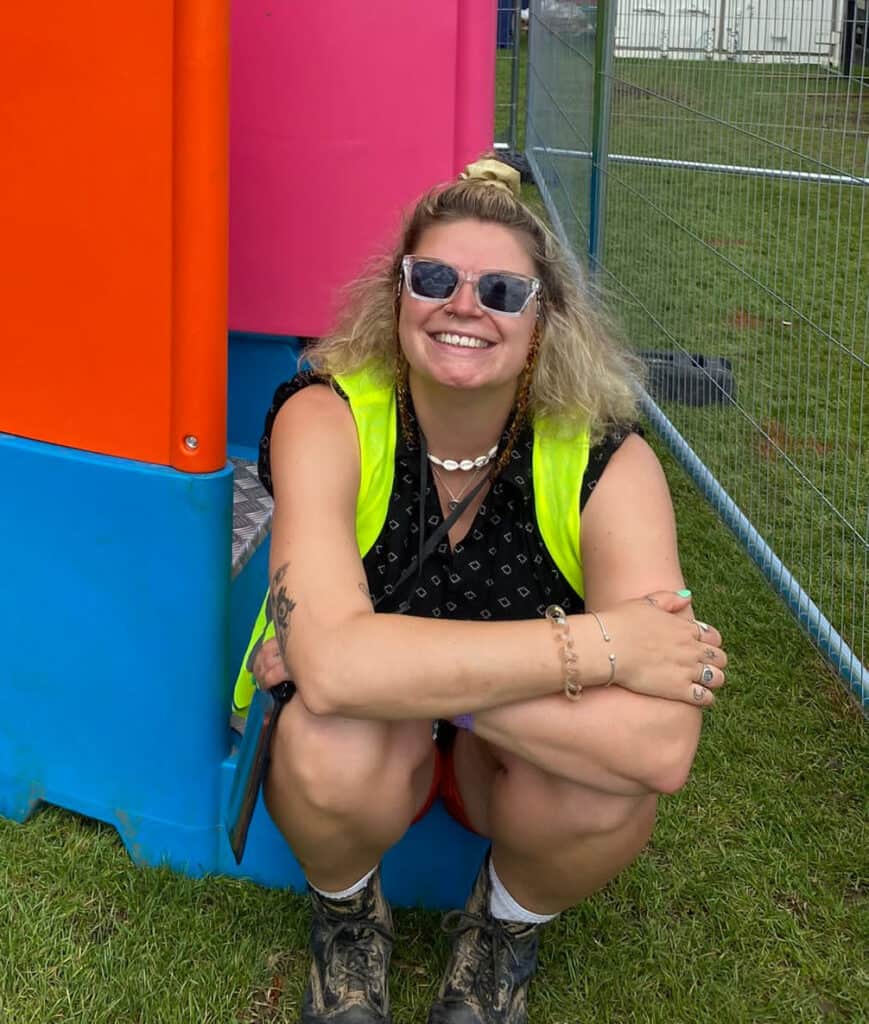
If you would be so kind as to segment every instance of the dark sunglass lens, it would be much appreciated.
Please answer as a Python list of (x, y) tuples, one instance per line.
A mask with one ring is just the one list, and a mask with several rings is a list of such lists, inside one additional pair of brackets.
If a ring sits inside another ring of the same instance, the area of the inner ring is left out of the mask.
[(495, 311), (511, 313), (519, 312), (527, 300), (531, 290), (531, 283), (526, 279), (515, 275), (490, 273), (483, 275), (479, 282), (479, 293), (482, 304)]
[(420, 261), (413, 264), (411, 272), (411, 288), (414, 293), (427, 298), (446, 299), (454, 292), (458, 281), (458, 275), (455, 269), (445, 264), (434, 262)]

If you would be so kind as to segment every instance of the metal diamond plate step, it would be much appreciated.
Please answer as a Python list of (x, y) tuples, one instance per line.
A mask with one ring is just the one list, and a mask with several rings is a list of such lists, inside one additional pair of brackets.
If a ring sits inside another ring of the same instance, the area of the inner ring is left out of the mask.
[(268, 534), (271, 525), (273, 501), (258, 480), (256, 463), (231, 456), (230, 460), (234, 469), (233, 504), (232, 568), (232, 579), (238, 575)]

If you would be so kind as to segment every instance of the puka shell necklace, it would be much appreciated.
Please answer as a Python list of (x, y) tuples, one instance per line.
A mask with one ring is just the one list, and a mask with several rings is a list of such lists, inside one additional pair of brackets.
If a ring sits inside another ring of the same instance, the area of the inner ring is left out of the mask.
[(498, 445), (496, 443), (486, 454), (473, 459), (466, 459), (460, 460), (446, 459), (442, 460), (430, 453), (427, 453), (428, 460), (435, 465), (449, 472), (460, 470), (467, 472), (476, 469), (482, 468), (491, 462), (497, 452)]

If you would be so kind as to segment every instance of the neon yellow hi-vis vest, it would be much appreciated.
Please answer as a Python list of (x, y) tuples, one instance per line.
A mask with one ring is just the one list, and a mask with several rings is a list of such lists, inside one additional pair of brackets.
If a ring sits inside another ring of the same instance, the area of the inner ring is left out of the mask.
[[(538, 529), (555, 564), (579, 596), (583, 597), (583, 582), (580, 552), (580, 490), (589, 455), (588, 431), (566, 437), (543, 421), (535, 424), (532, 462), (533, 494)], [(397, 426), (396, 402), (392, 383), (384, 383), (369, 368), (351, 374), (336, 376), (335, 380), (348, 397), (360, 441), (360, 483), (356, 508), (356, 534), (360, 557), (366, 555), (379, 535), (385, 522), (393, 483)], [(237, 716), (246, 714), (256, 686), (250, 665), (262, 642), (276, 636), (267, 593), (254, 626), (234, 688), (233, 711)]]

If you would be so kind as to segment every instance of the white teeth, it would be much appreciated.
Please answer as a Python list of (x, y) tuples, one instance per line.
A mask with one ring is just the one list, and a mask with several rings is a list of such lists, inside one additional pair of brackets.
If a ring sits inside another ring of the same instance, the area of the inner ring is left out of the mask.
[(480, 338), (472, 337), (449, 333), (439, 333), (434, 335), (435, 340), (439, 343), (458, 347), (479, 348), (486, 348), (490, 346), (490, 343)]

